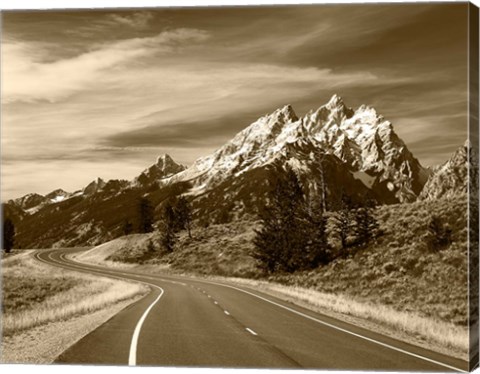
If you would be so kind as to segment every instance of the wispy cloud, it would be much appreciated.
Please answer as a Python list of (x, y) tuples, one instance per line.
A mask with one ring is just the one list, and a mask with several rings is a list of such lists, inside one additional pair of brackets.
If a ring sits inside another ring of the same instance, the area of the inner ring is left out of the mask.
[(31, 101), (44, 100), (55, 102), (63, 99), (79, 91), (91, 89), (103, 81), (104, 74), (138, 60), (161, 53), (166, 54), (191, 43), (199, 43), (208, 38), (208, 34), (203, 30), (183, 29), (178, 29), (170, 31), (163, 32), (155, 36), (123, 40), (94, 46), (93, 50), (71, 58), (50, 62), (41, 62), (42, 54), (48, 53), (49, 48), (55, 48), (56, 46), (47, 46), (33, 42), (8, 42), (3, 45), (2, 57), (3, 77), (3, 101), (7, 103), (15, 101)]
[(139, 11), (137, 12), (122, 12), (108, 13), (89, 20), (88, 24), (76, 25), (71, 28), (61, 30), (64, 34), (77, 37), (88, 38), (97, 37), (102, 34), (108, 38), (119, 33), (123, 30), (123, 33), (136, 31), (140, 32), (146, 30), (150, 27), (151, 22), (154, 18), (154, 13), (147, 11)]
[(115, 24), (119, 24), (133, 28), (144, 28), (148, 26), (148, 23), (153, 19), (153, 14), (149, 12), (145, 11), (146, 12), (136, 12), (132, 14), (128, 15), (112, 14), (107, 16), (107, 19), (104, 21), (107, 25), (111, 22)]

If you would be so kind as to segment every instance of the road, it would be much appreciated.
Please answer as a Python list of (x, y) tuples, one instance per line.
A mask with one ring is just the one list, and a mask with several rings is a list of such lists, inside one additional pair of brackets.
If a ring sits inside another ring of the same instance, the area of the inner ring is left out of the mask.
[(417, 371), (468, 371), (467, 362), (417, 347), (305, 309), (249, 288), (200, 279), (178, 276), (143, 274), (134, 271), (107, 268), (75, 262), (65, 256), (72, 250), (43, 250), (34, 254), (38, 260), (68, 269), (117, 278), (137, 281), (149, 285), (151, 291), (143, 298), (127, 307), (72, 346), (56, 359), (56, 363), (158, 366), (256, 368), (282, 368)]

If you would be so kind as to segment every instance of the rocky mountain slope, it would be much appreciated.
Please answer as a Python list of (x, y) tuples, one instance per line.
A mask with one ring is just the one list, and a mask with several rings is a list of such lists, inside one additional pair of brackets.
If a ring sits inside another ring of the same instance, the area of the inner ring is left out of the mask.
[(261, 117), (212, 154), (199, 159), (187, 168), (176, 163), (167, 155), (160, 156), (155, 163), (131, 181), (119, 180), (104, 181), (98, 178), (79, 191), (73, 193), (57, 190), (45, 196), (31, 194), (8, 202), (4, 207), (6, 214), (12, 217), (18, 226), (18, 243), (23, 247), (41, 247), (97, 244), (123, 234), (122, 228), (126, 220), (134, 221), (138, 215), (138, 199), (145, 195), (151, 200), (158, 214), (164, 201), (171, 195), (185, 194), (190, 200), (194, 209), (194, 216), (200, 224), (222, 223), (250, 215), (257, 215), (264, 205), (278, 178), (282, 178), (287, 164), (294, 169), (301, 181), (308, 197), (322, 200), (327, 209), (335, 209), (344, 194), (357, 201), (372, 199), (382, 204), (416, 201), (429, 176), (429, 171), (423, 168), (394, 130), (392, 124), (370, 107), (362, 106), (355, 110), (347, 107), (339, 96), (334, 95), (329, 102), (299, 118), (289, 104)]
[(443, 164), (435, 167), (424, 187), (418, 199), (434, 200), (444, 196), (449, 197), (457, 196), (462, 193), (466, 193), (468, 189), (468, 140), (463, 146), (459, 147), (449, 160)]

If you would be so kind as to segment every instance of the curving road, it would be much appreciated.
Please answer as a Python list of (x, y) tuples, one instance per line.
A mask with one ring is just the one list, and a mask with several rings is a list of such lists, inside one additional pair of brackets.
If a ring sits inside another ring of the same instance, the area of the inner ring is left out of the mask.
[(362, 370), (424, 371), (468, 371), (468, 362), (413, 346), (291, 304), (249, 288), (181, 276), (142, 274), (134, 271), (114, 269), (80, 263), (67, 259), (66, 254), (75, 250), (44, 250), (35, 253), (35, 257), (40, 261), (72, 270), (141, 282), (150, 286), (151, 292), (119, 313), (76, 343), (57, 358), (56, 363), (162, 366), (228, 367), (257, 368), (296, 368)]

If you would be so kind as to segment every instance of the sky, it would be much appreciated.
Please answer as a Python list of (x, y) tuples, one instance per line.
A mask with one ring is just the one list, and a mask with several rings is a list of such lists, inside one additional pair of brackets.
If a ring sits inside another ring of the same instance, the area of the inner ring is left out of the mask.
[(196, 158), (210, 154), (259, 117), (290, 103), (299, 116), (326, 103), (333, 94), (340, 94), (347, 106), (355, 108), (363, 104), (372, 106), (394, 125), (394, 129), (424, 166), (436, 165), (445, 161), (467, 139), (467, 4), (346, 4), (279, 6), (112, 9), (67, 11), (3, 11), (2, 16), (1, 55), (1, 131), (2, 201), (32, 192), (44, 194), (58, 188), (74, 192), (98, 177), (105, 179), (131, 179), (154, 162), (157, 156), (166, 153), (179, 163), (190, 165)]

